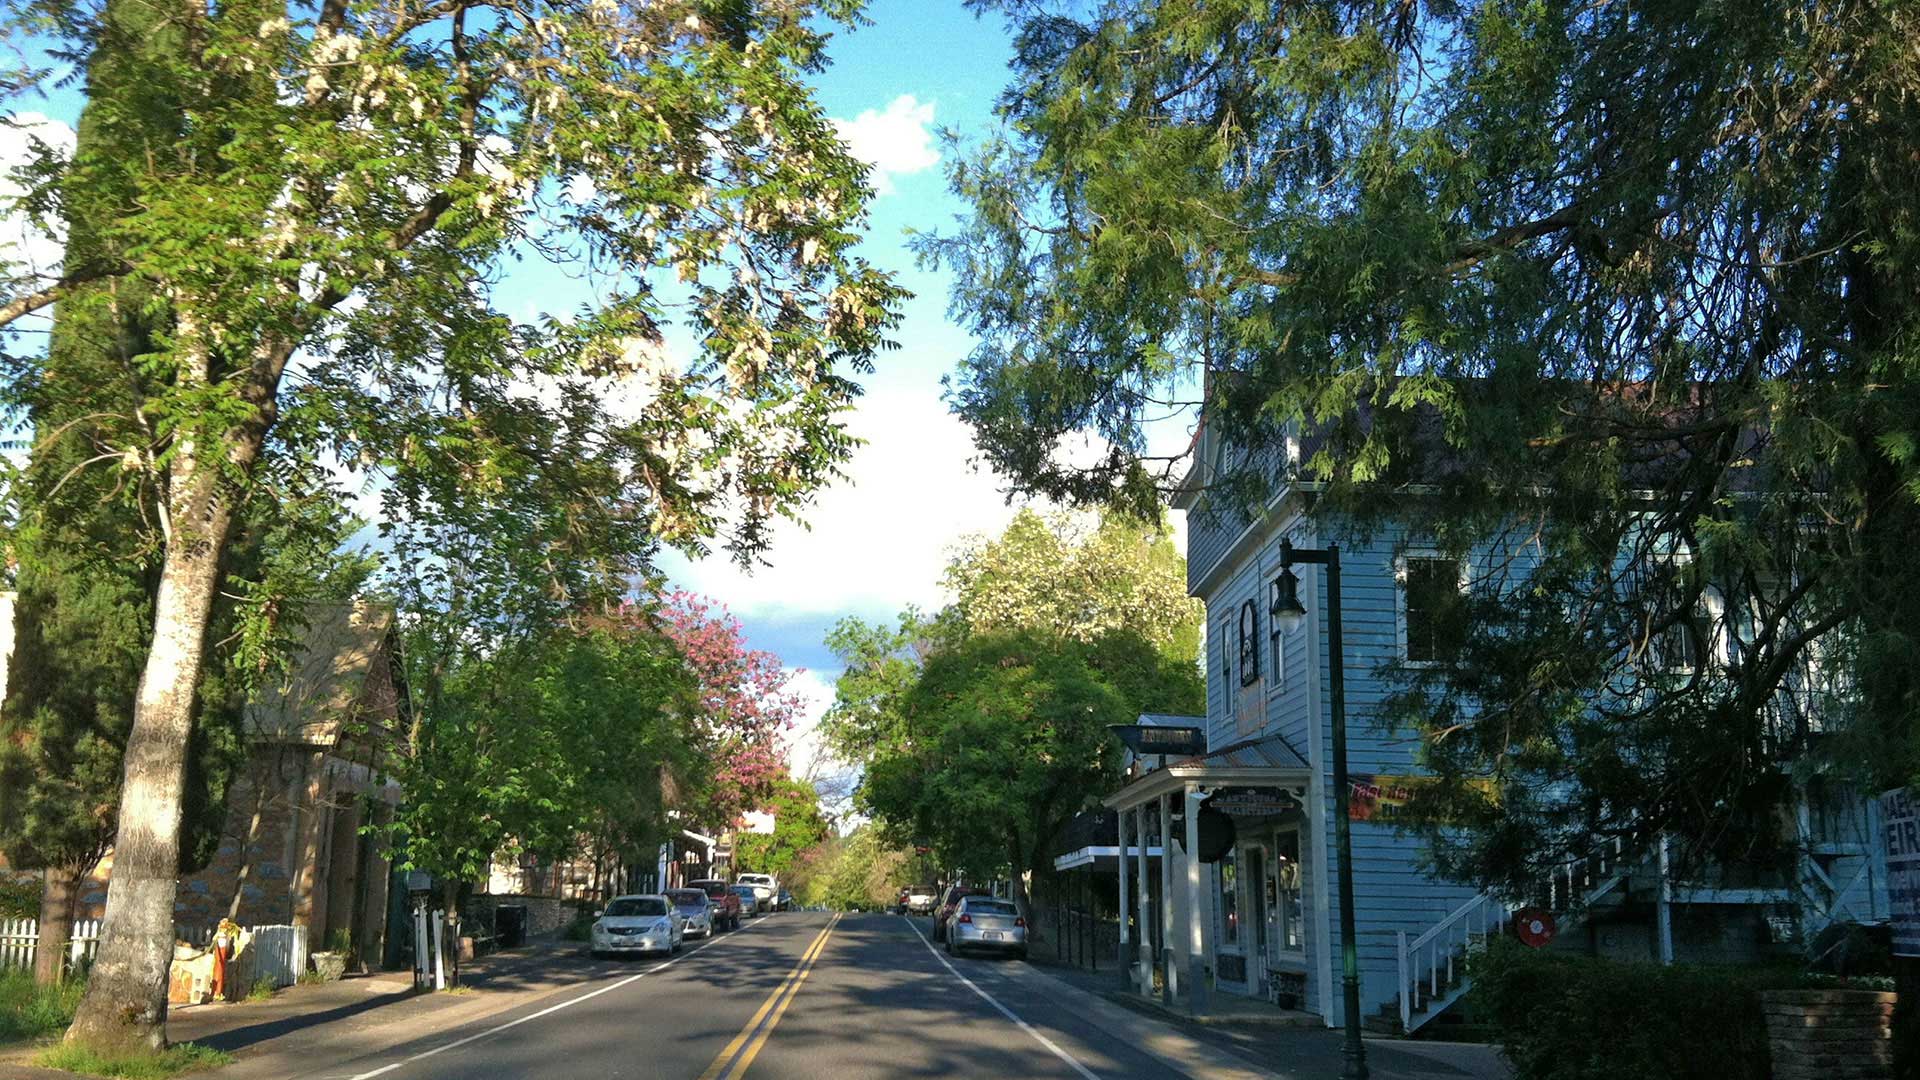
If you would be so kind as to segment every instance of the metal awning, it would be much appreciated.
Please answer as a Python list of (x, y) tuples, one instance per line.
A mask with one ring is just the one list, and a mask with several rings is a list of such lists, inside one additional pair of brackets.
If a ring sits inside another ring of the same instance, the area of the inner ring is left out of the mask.
[(1211, 787), (1226, 785), (1282, 787), (1302, 794), (1312, 775), (1312, 768), (1284, 738), (1277, 734), (1239, 742), (1205, 754), (1173, 762), (1145, 774), (1102, 800), (1103, 805), (1112, 809), (1130, 809), (1142, 803), (1182, 791), (1187, 783), (1199, 783)]
[[(1087, 869), (1098, 872), (1117, 872), (1121, 851), (1118, 845), (1110, 844), (1105, 846), (1091, 845), (1057, 855), (1053, 863), (1055, 871), (1065, 871)], [(1161, 845), (1154, 843), (1146, 846), (1146, 856), (1150, 861), (1159, 859), (1162, 854)], [(1125, 857), (1130, 860), (1138, 859), (1141, 849), (1137, 844), (1127, 846)]]

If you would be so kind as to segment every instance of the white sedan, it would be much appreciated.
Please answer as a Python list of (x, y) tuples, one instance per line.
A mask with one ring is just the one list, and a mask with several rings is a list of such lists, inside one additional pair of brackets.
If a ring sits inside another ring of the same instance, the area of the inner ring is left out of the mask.
[(684, 922), (665, 895), (624, 895), (612, 899), (604, 910), (597, 912), (591, 931), (591, 951), (595, 958), (617, 954), (675, 953), (680, 949), (684, 935)]

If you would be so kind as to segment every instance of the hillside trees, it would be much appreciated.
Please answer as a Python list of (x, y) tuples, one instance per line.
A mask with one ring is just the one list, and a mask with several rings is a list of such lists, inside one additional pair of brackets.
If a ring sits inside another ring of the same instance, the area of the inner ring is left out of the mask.
[[(951, 307), (980, 341), (959, 374), (954, 398), (986, 458), (1024, 493), (1142, 507), (1191, 478), (1217, 513), (1259, 512), (1290, 437), (1321, 509), (1361, 536), (1408, 518), (1442, 551), (1529, 551), (1476, 582), (1468, 638), (1453, 658), (1410, 679), (1387, 717), (1425, 737), (1429, 764), (1450, 781), (1446, 815), (1481, 826), (1432, 835), (1444, 867), (1480, 881), (1518, 883), (1614, 839), (1664, 830), (1683, 860), (1760, 856), (1787, 759), (1871, 791), (1920, 776), (1919, 636), (1906, 549), (1920, 524), (1920, 159), (1919, 17), (1909, 8), (1868, 3), (1431, 5), (974, 1), (1010, 23), (1017, 50), (999, 132), (952, 165), (951, 186), (970, 206), (962, 225), (921, 249), (958, 276)], [(1147, 426), (1172, 408), (1205, 411), (1204, 460), (1150, 456)], [(1089, 468), (1050, 452), (1067, 435), (1098, 435), (1113, 452)], [(1514, 794), (1497, 812), (1472, 794), (1487, 775)]]
[[(674, 1), (528, 9), (483, 3), (194, 8), (167, 16), (181, 49), (138, 53), (134, 78), (191, 123), (177, 138), (147, 138), (136, 152), (83, 148), (69, 161), (44, 154), (22, 206), (47, 222), (82, 204), (113, 207), (95, 250), (77, 254), (51, 279), (8, 268), (0, 326), (104, 284), (163, 298), (165, 323), (139, 362), (151, 381), (134, 431), (92, 467), (138, 471), (156, 488), (163, 533), (153, 617), (125, 758), (114, 879), (102, 948), (70, 1038), (112, 1050), (160, 1043), (187, 743), (211, 617), (239, 506), (270, 475), (305, 489), (328, 485), (336, 465), (417, 493), (443, 477), (484, 493), (546, 451), (554, 428), (590, 448), (595, 467), (552, 472), (570, 509), (612, 505), (650, 536), (697, 551), (717, 539), (745, 558), (845, 459), (851, 445), (837, 418), (893, 321), (899, 290), (849, 251), (864, 221), (863, 167), (846, 153), (800, 79), (824, 62), (825, 25), (855, 17), (853, 0), (728, 7)], [(592, 266), (595, 300), (568, 321), (517, 322), (494, 308), (495, 271), (511, 256)], [(22, 1), (9, 10), (82, 59), (142, 0), (42, 7)], [(598, 562), (601, 575), (622, 578), (643, 562), (623, 543)], [(696, 348), (676, 355), (664, 335), (677, 321)], [(11, 94), (32, 90), (31, 72), (5, 80)]]

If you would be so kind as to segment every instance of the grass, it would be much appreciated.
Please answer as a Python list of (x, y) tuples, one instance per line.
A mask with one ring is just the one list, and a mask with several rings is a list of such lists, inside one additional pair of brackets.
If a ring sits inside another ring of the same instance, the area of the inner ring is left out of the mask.
[(322, 984), (328, 981), (320, 972), (310, 970), (300, 974), (297, 979), (298, 983), (302, 985), (317, 985)]
[(34, 982), (31, 971), (23, 970), (0, 970), (0, 1043), (39, 1038), (60, 1033), (69, 1023), (85, 988), (84, 979), (70, 979), (55, 987), (41, 987)]
[(86, 1048), (64, 1044), (50, 1048), (36, 1057), (34, 1063), (42, 1067), (123, 1080), (162, 1080), (184, 1073), (223, 1066), (232, 1062), (233, 1056), (225, 1052), (189, 1043), (172, 1046), (156, 1054), (140, 1054), (124, 1057), (107, 1056)]
[(272, 978), (263, 976), (255, 981), (246, 996), (246, 1000), (252, 1002), (261, 1002), (271, 1000), (275, 994), (277, 988)]

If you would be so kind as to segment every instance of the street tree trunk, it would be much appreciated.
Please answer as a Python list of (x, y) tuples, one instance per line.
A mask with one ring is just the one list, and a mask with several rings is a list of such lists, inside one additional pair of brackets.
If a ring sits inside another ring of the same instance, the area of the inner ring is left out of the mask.
[[(233, 493), (222, 477), (222, 464), (241, 477), (250, 474), (273, 418), (271, 403), (278, 372), (268, 381), (248, 388), (259, 411), (245, 428), (216, 433), (218, 446), (197, 446), (195, 431), (182, 430), (167, 467), (167, 541), (154, 608), (154, 633), (141, 678), (126, 749), (113, 864), (101, 941), (86, 993), (65, 1038), (109, 1054), (163, 1049), (169, 972), (175, 936), (174, 915), (187, 753), (212, 611), (233, 518)], [(212, 361), (188, 302), (177, 307), (181, 382), (208, 383)]]
[(52, 985), (63, 981), (66, 970), (66, 955), (69, 951), (80, 879), (84, 871), (66, 866), (51, 866), (44, 871), (44, 882), (38, 921), (35, 960), (35, 981), (42, 985)]

